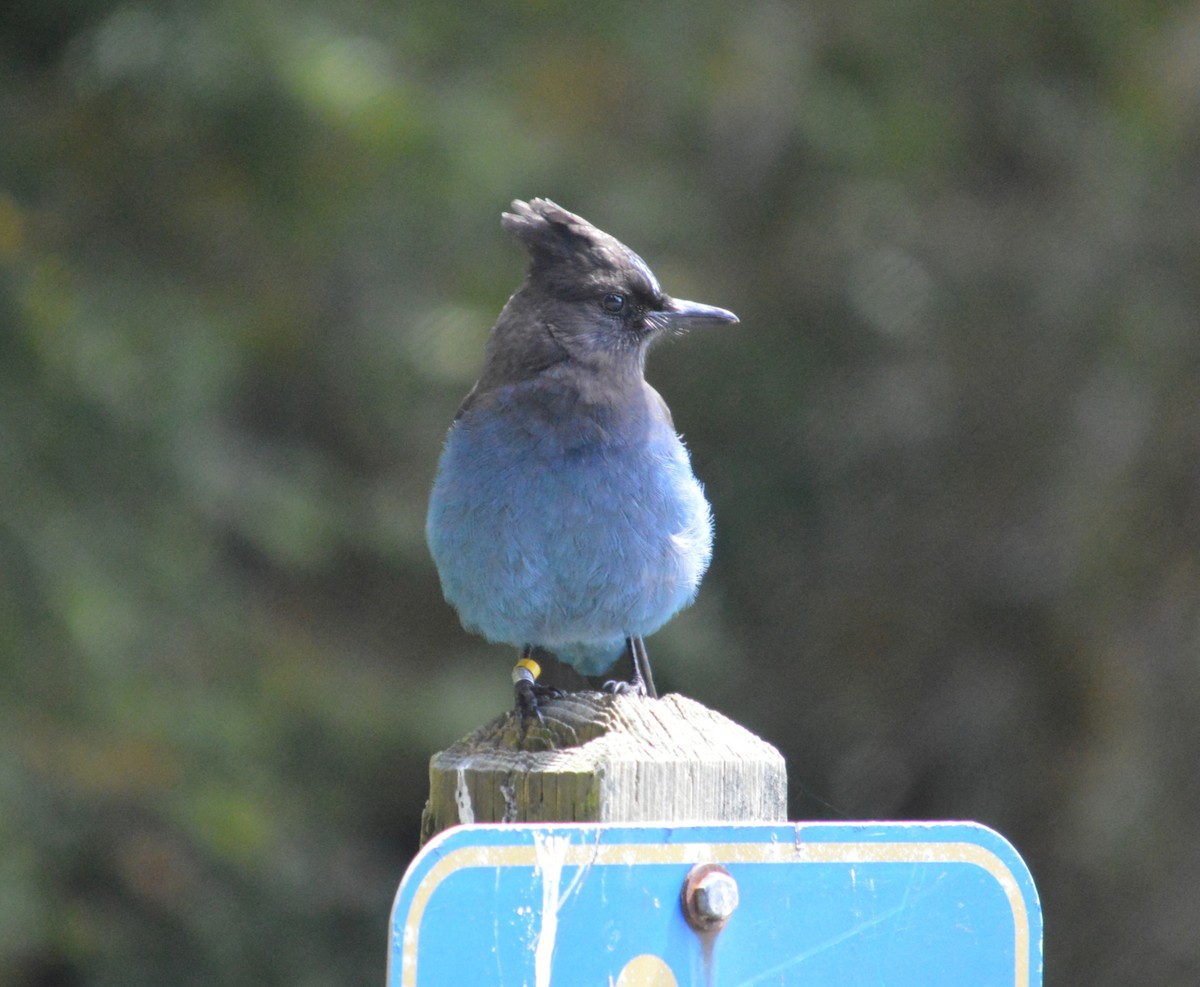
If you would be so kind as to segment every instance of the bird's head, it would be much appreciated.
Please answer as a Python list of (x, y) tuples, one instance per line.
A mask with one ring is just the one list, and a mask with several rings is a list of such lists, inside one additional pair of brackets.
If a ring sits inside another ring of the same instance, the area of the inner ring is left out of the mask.
[[(667, 331), (681, 332), (697, 326), (737, 323), (737, 316), (723, 309), (667, 296), (643, 259), (613, 237), (547, 199), (535, 198), (528, 202), (517, 200), (501, 219), (504, 227), (520, 239), (532, 257), (525, 285), (511, 299), (497, 329), (507, 321), (523, 323), (524, 332), (548, 333), (554, 345), (574, 361), (594, 365), (620, 364), (640, 367), (648, 342)], [(529, 337), (528, 342), (540, 348), (540, 341)]]

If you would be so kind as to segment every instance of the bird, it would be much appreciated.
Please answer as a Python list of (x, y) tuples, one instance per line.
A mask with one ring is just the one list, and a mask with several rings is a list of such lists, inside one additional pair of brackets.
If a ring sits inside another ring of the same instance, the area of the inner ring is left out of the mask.
[(657, 696), (644, 640), (693, 600), (710, 561), (713, 535), (712, 511), (664, 400), (644, 377), (647, 350), (656, 340), (694, 328), (738, 323), (732, 311), (668, 296), (644, 260), (618, 240), (546, 198), (515, 200), (500, 222), (530, 254), (525, 279), (504, 306), (488, 337), (479, 379), (463, 400), (442, 447), (429, 503), (425, 532), (444, 595), (467, 631), (519, 649), (513, 676), (515, 708), (523, 723), (543, 720), (539, 701), (562, 693), (536, 681), (542, 672), (533, 654), (547, 651), (584, 676), (601, 676), (627, 653), (634, 669), (630, 680), (603, 684), (607, 692)]

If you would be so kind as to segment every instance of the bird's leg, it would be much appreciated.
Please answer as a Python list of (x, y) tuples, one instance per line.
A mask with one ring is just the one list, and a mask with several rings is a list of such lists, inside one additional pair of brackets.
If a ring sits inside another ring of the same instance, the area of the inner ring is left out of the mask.
[(559, 698), (567, 694), (563, 690), (536, 683), (541, 673), (541, 666), (532, 657), (534, 649), (533, 645), (526, 645), (520, 650), (520, 655), (512, 674), (517, 709), (523, 721), (528, 722), (531, 718), (543, 723), (543, 718), (538, 705), (538, 699)]
[(634, 673), (636, 678), (641, 680), (643, 687), (644, 694), (650, 698), (658, 698), (653, 678), (647, 650), (642, 637), (637, 636), (630, 639), (631, 649), (634, 659)]
[(521, 649), (519, 658), (513, 669), (512, 676), (514, 687), (516, 709), (523, 723), (536, 719), (540, 723), (544, 721), (538, 706), (536, 680), (541, 672), (540, 666), (532, 657), (532, 646), (526, 645)]
[(604, 691), (616, 694), (633, 694), (657, 698), (657, 693), (653, 682), (648, 655), (641, 636), (633, 636), (626, 639), (626, 651), (630, 656), (632, 667), (632, 675), (629, 682), (609, 681), (604, 683)]

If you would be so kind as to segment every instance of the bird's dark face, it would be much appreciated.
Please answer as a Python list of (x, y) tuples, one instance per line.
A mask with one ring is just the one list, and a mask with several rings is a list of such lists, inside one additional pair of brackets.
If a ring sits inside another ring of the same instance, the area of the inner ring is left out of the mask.
[[(612, 366), (640, 369), (648, 342), (666, 332), (681, 332), (696, 326), (736, 323), (735, 315), (722, 309), (676, 299), (666, 294), (644, 260), (611, 236), (547, 200), (536, 199), (529, 203), (514, 202), (514, 212), (504, 214), (504, 225), (517, 234), (530, 250), (532, 261), (526, 282), (507, 307), (534, 325), (574, 362), (603, 369)], [(530, 337), (530, 345), (540, 348), (543, 342)]]
[(665, 313), (671, 302), (642, 258), (613, 240), (611, 244), (592, 244), (589, 252), (572, 259), (583, 263), (564, 262), (548, 265), (531, 273), (529, 287), (543, 299), (542, 314), (550, 332), (568, 349), (581, 355), (593, 350), (610, 352), (613, 356), (642, 351), (651, 339), (671, 327)]

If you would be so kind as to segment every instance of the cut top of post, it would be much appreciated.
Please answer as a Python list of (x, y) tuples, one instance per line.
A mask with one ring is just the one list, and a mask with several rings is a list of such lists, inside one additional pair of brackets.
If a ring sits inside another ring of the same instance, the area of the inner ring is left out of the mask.
[(525, 728), (514, 713), (503, 714), (430, 760), (430, 796), (422, 822), (422, 842), (448, 826), (478, 822), (774, 822), (786, 819), (786, 767), (777, 749), (719, 713), (675, 693), (659, 699), (585, 692), (541, 702), (545, 723)]

